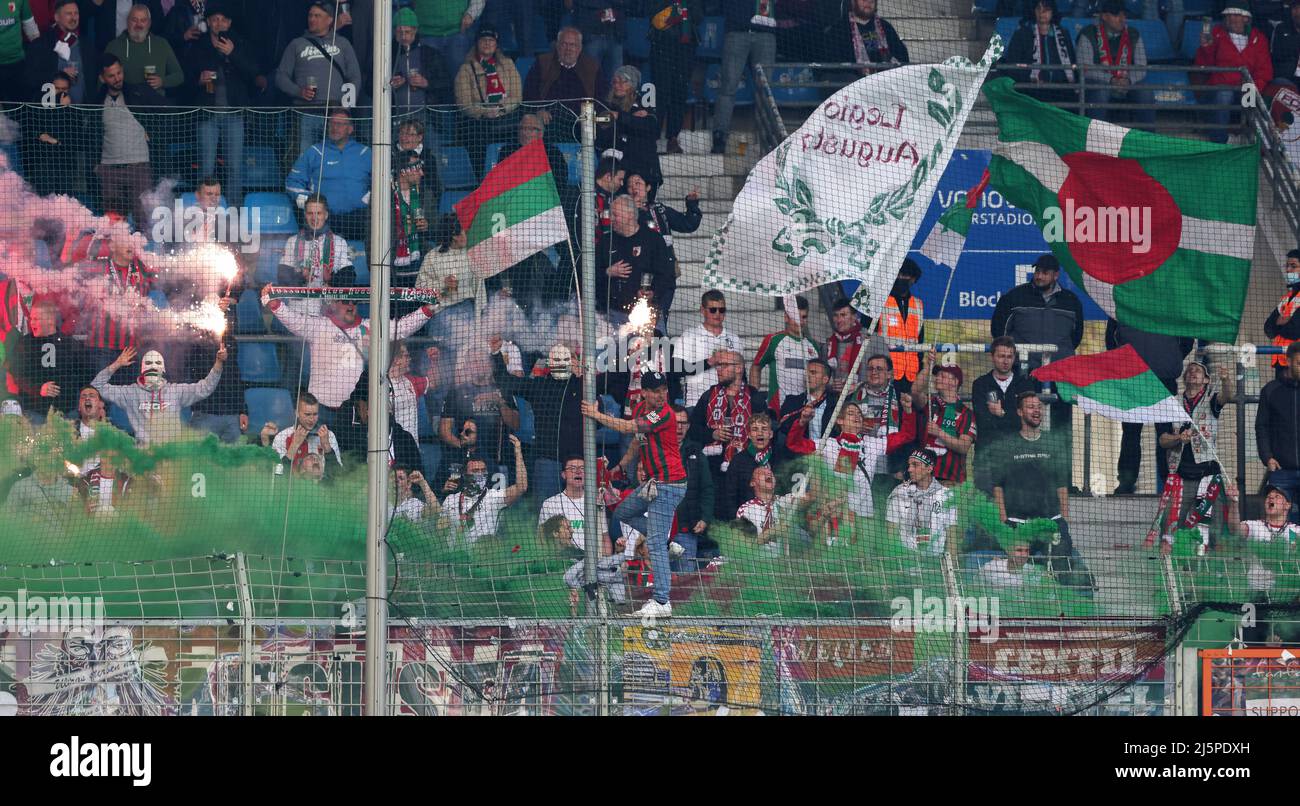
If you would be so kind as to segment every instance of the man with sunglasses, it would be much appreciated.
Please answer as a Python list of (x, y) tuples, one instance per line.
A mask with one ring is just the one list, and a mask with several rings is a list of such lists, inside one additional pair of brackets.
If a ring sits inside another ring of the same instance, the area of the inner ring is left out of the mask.
[(701, 298), (701, 324), (686, 330), (680, 338), (673, 364), (679, 359), (685, 365), (683, 371), (685, 378), (684, 393), (685, 405), (689, 408), (694, 406), (706, 390), (718, 383), (717, 363), (722, 359), (718, 353), (725, 351), (743, 354), (743, 343), (740, 338), (726, 329), (724, 324), (727, 308), (724, 294), (715, 288), (704, 292)]

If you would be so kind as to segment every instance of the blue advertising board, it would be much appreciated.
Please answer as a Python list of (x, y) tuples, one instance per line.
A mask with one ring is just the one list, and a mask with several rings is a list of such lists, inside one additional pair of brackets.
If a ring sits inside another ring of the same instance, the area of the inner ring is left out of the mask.
[[(1001, 294), (1030, 279), (1033, 260), (1050, 251), (1031, 213), (1014, 206), (992, 187), (986, 188), (975, 212), (964, 250), (956, 268), (946, 305), (943, 299), (949, 276), (948, 267), (935, 264), (918, 251), (943, 213), (953, 204), (965, 204), (967, 191), (978, 183), (992, 156), (988, 150), (959, 149), (955, 152), (940, 181), (909, 253), (922, 269), (922, 277), (912, 292), (925, 303), (928, 318), (937, 319), (942, 308), (945, 319), (990, 319)], [(1061, 285), (1075, 292), (1082, 300), (1085, 319), (1104, 320), (1105, 314), (1082, 290), (1076, 287), (1065, 272), (1060, 272)], [(843, 283), (846, 294), (851, 295), (858, 282)]]

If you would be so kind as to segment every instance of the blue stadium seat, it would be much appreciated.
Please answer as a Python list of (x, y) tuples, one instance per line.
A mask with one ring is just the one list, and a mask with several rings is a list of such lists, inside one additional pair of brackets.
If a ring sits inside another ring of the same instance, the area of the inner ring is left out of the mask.
[(257, 256), (257, 266), (255, 272), (255, 278), (259, 286), (277, 281), (277, 272), (288, 236), (278, 235), (262, 238)]
[(1061, 25), (1077, 45), (1078, 36), (1083, 29), (1089, 25), (1095, 24), (1093, 18), (1080, 18), (1068, 17), (1061, 20)]
[(126, 414), (125, 410), (112, 403), (109, 403), (108, 412), (108, 418), (111, 424), (130, 435), (135, 436), (134, 430)]
[(170, 306), (168, 298), (162, 291), (156, 289), (149, 292), (148, 296), (158, 310), (167, 310)]
[(251, 334), (265, 334), (266, 328), (260, 305), (260, 299), (258, 291), (250, 288), (243, 291), (236, 305), (236, 329), (238, 333)]
[(534, 65), (536, 60), (534, 56), (522, 56), (515, 60), (516, 68), (522, 82), (526, 80), (529, 72)]
[[(596, 444), (601, 447), (620, 446), (622, 435), (614, 430), (604, 426), (596, 428)], [(622, 417), (622, 413), (612, 395), (605, 394), (600, 396), (599, 400), (602, 413), (612, 417)]]
[(240, 344), (237, 355), (241, 378), (244, 382), (270, 384), (280, 383), (281, 371), (275, 344), (264, 342), (247, 342)]
[(1149, 62), (1162, 62), (1174, 59), (1177, 55), (1170, 41), (1167, 28), (1163, 20), (1129, 19), (1128, 25), (1138, 31), (1141, 39), (1145, 44), (1147, 58)]
[(1200, 40), (1201, 26), (1199, 21), (1189, 18), (1184, 22), (1180, 51), (1180, 55), (1190, 61), (1195, 59), (1196, 53), (1200, 46)]
[[(704, 83), (704, 98), (710, 105), (716, 102), (720, 88), (721, 64), (713, 64), (706, 67)], [(736, 107), (753, 105), (754, 97), (750, 82), (748, 71), (744, 71), (734, 97), (734, 103)]]
[(369, 285), (371, 273), (364, 241), (347, 241), (351, 258), (357, 277), (358, 285)]
[(797, 71), (790, 68), (778, 68), (771, 76), (771, 85), (773, 97), (777, 103), (818, 105), (821, 100), (820, 91), (814, 87), (792, 87), (787, 85), (793, 82), (800, 82), (811, 81), (814, 77), (809, 69), (805, 68)]
[(244, 205), (249, 208), (258, 210), (260, 234), (264, 236), (270, 234), (295, 234), (298, 230), (293, 199), (283, 192), (252, 192), (245, 195)]
[(518, 51), (518, 43), (513, 24), (501, 25), (498, 34), (499, 39), (498, 46), (501, 51), (508, 53), (514, 53)]
[(266, 422), (274, 422), (282, 429), (292, 426), (295, 421), (295, 415), (293, 401), (289, 391), (283, 388), (267, 387), (254, 387), (245, 390), (245, 400), (248, 410), (251, 432), (255, 427), (258, 432)]
[(988, 14), (996, 13), (998, 2), (998, 0), (974, 0), (973, 6), (975, 10)]
[[(189, 208), (197, 205), (196, 193), (187, 191), (181, 194), (181, 200), (183, 208)], [(227, 207), (228, 203), (224, 194), (220, 197), (219, 204), (222, 207)]]
[(624, 57), (626, 61), (629, 57), (638, 61), (645, 61), (649, 59), (650, 53), (649, 39), (650, 27), (650, 20), (646, 17), (629, 17), (626, 21), (626, 35), (624, 39)]
[(430, 109), (429, 125), (426, 129), (426, 147), (433, 151), (439, 145), (451, 145), (455, 139), (457, 125), (456, 112), (450, 109)]
[[(542, 53), (550, 50), (552, 46), (551, 42), (547, 41), (546, 34), (547, 29), (544, 20), (541, 15), (535, 15), (532, 28), (532, 41), (530, 44), (530, 48), (533, 53)], [(521, 78), (525, 75), (521, 71)]]
[(1196, 104), (1195, 96), (1190, 90), (1190, 82), (1188, 73), (1184, 71), (1149, 71), (1140, 85), (1177, 85), (1181, 87), (1189, 87), (1187, 90), (1172, 88), (1155, 90), (1155, 103)]
[(567, 183), (573, 185), (579, 185), (581, 180), (580, 151), (580, 143), (565, 142), (556, 144), (557, 149), (563, 153), (565, 157), (568, 169), (566, 179)]
[(1001, 36), (1004, 42), (1004, 46), (1009, 45), (1012, 37), (1015, 32), (1021, 25), (1023, 21), (1021, 18), (1012, 16), (997, 18), (995, 25), (995, 32)]
[(438, 209), (440, 214), (448, 214), (454, 212), (454, 205), (470, 193), (467, 191), (446, 191), (441, 196)]
[(273, 148), (262, 146), (246, 146), (244, 153), (244, 163), (243, 182), (246, 189), (253, 190), (267, 190), (283, 187), (285, 177), (280, 166), (279, 160)]
[(1188, 18), (1187, 22), (1190, 24), (1192, 16), (1208, 15), (1212, 14), (1214, 3), (1210, 0), (1184, 0), (1184, 10)]
[(492, 143), (487, 146), (485, 166), (485, 172), (491, 170), (500, 161), (500, 152), (507, 145), (504, 143)]
[(697, 31), (699, 42), (696, 53), (700, 58), (708, 60), (716, 60), (721, 58), (724, 35), (724, 16), (711, 16), (704, 18)]
[(438, 162), (439, 177), (444, 189), (461, 189), (475, 187), (478, 183), (469, 159), (468, 153), (464, 147), (448, 147), (444, 146), (436, 151)]

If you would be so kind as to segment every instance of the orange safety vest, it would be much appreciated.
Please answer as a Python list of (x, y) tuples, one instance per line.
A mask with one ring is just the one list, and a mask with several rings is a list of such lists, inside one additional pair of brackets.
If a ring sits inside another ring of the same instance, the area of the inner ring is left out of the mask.
[[(891, 294), (887, 299), (875, 328), (875, 332), (893, 341), (906, 342), (917, 342), (923, 321), (923, 305), (919, 297), (913, 295), (910, 300), (908, 315), (904, 318), (895, 299)], [(914, 382), (919, 371), (920, 361), (919, 354), (914, 352), (892, 352), (891, 357), (893, 363), (895, 380), (907, 379)]]
[[(1281, 301), (1279, 309), (1281, 317), (1293, 315), (1300, 306), (1300, 294), (1293, 295), (1288, 290), (1288, 295)], [(1283, 349), (1283, 353), (1272, 356), (1272, 365), (1282, 367), (1287, 366), (1287, 360), (1285, 356), (1285, 350), (1294, 340), (1278, 335), (1273, 338), (1272, 344)]]

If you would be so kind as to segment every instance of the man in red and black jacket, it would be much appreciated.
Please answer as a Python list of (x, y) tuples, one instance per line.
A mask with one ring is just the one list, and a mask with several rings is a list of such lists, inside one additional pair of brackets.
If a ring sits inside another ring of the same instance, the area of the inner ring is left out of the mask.
[(633, 413), (633, 419), (627, 420), (603, 414), (595, 402), (584, 401), (581, 406), (583, 415), (595, 420), (598, 424), (623, 433), (637, 435), (639, 461), (647, 476), (647, 481), (615, 508), (610, 521), (610, 534), (622, 534), (621, 524), (625, 522), (645, 535), (654, 574), (654, 595), (637, 613), (644, 617), (669, 617), (673, 614), (670, 601), (671, 577), (668, 544), (676, 510), (686, 494), (687, 474), (681, 458), (676, 417), (667, 400), (668, 379), (663, 373), (646, 373), (642, 379), (642, 400)]
[(137, 347), (137, 322), (115, 318), (106, 308), (119, 300), (133, 306), (152, 305), (147, 298), (157, 279), (157, 271), (142, 260), (126, 233), (120, 233), (112, 239), (109, 257), (98, 259), (83, 268), (91, 282), (102, 276), (105, 281), (103, 301), (92, 302), (90, 310), (85, 310), (82, 317), (87, 329), (86, 347), (94, 352), (93, 360), (101, 367), (113, 361), (124, 350)]

